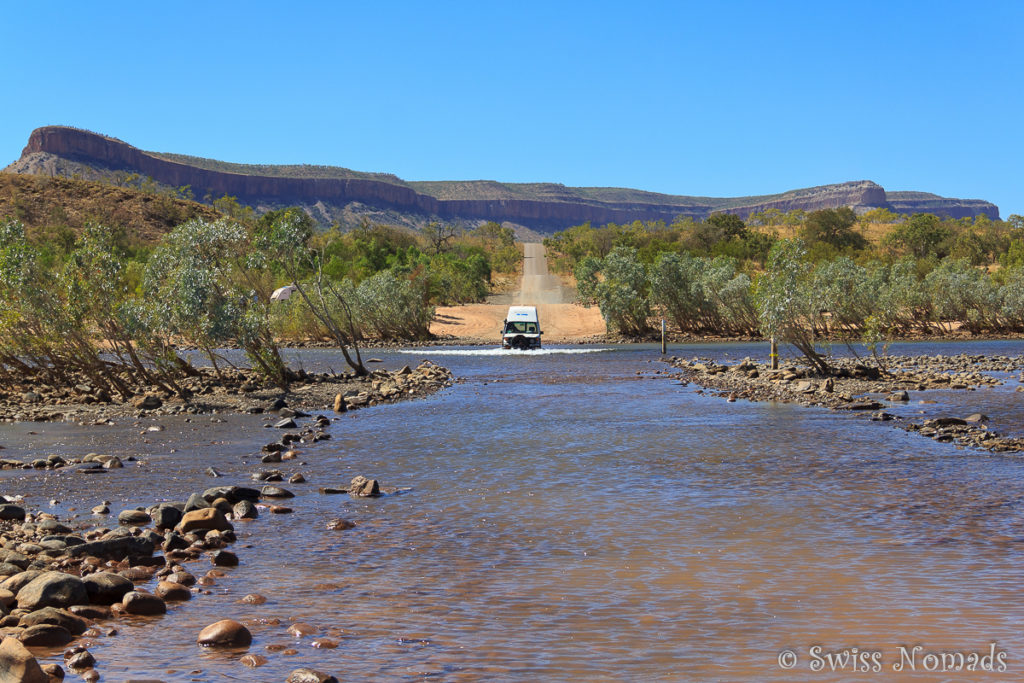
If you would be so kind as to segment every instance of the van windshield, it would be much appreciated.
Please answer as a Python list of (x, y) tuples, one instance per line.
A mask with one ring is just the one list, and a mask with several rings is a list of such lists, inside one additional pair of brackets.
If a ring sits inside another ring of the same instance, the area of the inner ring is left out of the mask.
[(538, 327), (536, 322), (529, 322), (511, 321), (506, 324), (505, 333), (527, 333), (534, 334), (538, 332)]

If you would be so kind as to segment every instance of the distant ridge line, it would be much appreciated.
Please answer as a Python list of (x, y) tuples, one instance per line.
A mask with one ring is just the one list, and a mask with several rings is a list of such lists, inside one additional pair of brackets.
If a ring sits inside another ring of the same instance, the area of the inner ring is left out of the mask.
[(510, 222), (544, 233), (589, 221), (596, 224), (659, 220), (670, 221), (681, 215), (701, 219), (715, 212), (730, 212), (744, 217), (769, 208), (811, 210), (849, 206), (859, 211), (882, 207), (907, 214), (923, 210), (956, 218), (984, 213), (995, 220), (999, 215), (997, 206), (985, 201), (944, 198), (924, 193), (894, 193), (891, 198), (879, 184), (865, 180), (800, 189), (773, 195), (736, 198), (690, 197), (660, 194), (625, 188), (574, 188), (551, 183), (499, 183), (492, 181), (451, 181), (419, 182), (405, 181), (392, 174), (360, 172), (338, 167), (295, 165), (244, 165), (182, 155), (147, 152), (115, 138), (67, 126), (51, 126), (34, 129), (20, 159), (4, 170), (17, 173), (102, 176), (113, 171), (131, 171), (170, 187), (190, 186), (197, 197), (230, 195), (261, 210), (291, 204), (302, 205), (324, 222), (342, 219), (343, 223), (359, 213), (383, 212), (413, 223), (431, 219)]

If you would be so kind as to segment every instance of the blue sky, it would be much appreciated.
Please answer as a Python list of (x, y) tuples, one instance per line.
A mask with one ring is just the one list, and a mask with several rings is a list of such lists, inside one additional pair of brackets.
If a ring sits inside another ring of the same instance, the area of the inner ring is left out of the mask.
[(476, 2), (172, 3), (8, 3), (0, 20), (0, 79), (5, 97), (0, 110), (0, 167), (17, 158), (33, 127), (52, 124), (72, 125), (115, 136), (141, 148), (242, 162), (326, 164), (393, 173), (410, 180), (490, 179), (513, 182), (547, 181), (586, 186), (623, 186), (675, 194), (740, 197), (847, 180), (872, 179), (890, 190), (915, 190), (994, 201), (1003, 215), (1023, 214), (1024, 104), (1024, 2), (692, 3)]

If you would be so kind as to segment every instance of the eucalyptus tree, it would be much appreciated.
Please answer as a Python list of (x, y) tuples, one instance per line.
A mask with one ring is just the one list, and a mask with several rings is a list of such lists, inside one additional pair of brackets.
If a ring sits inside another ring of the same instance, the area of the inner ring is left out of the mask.
[(369, 372), (362, 360), (357, 341), (360, 336), (353, 304), (342, 288), (325, 275), (323, 252), (310, 247), (309, 242), (312, 235), (312, 222), (302, 210), (285, 210), (260, 226), (255, 237), (256, 251), (254, 255), (258, 262), (268, 266), (271, 261), (282, 269), (311, 313), (335, 340), (349, 366), (357, 376), (367, 376)]
[[(244, 228), (230, 220), (222, 219), (211, 223), (200, 220), (187, 221), (171, 232), (150, 258), (144, 283), (145, 303), (149, 310), (135, 316), (136, 322), (171, 337), (182, 339), (202, 350), (219, 373), (215, 348), (231, 341), (237, 342), (245, 352), (254, 369), (275, 385), (286, 389), (291, 378), (270, 329), (266, 301), (257, 295), (259, 261), (250, 252), (250, 239)], [(164, 362), (175, 363), (172, 357), (162, 356)]]
[(767, 271), (758, 278), (754, 292), (761, 332), (766, 337), (793, 344), (815, 370), (826, 375), (832, 371), (826, 359), (817, 351), (815, 340), (820, 317), (820, 309), (813, 287), (811, 264), (806, 260), (806, 247), (801, 239), (784, 239), (776, 242), (769, 254)]
[(580, 302), (587, 306), (597, 304), (608, 327), (628, 335), (641, 335), (650, 331), (649, 317), (652, 313), (646, 268), (638, 259), (636, 249), (629, 247), (615, 247), (603, 260), (592, 257), (585, 258), (577, 265), (576, 274)]

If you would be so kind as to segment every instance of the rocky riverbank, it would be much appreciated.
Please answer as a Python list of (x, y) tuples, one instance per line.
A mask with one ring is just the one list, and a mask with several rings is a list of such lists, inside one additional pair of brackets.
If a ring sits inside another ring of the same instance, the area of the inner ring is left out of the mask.
[[(113, 526), (106, 521), (112, 512), (104, 501), (93, 508), (91, 517), (73, 515), (63, 520), (47, 512), (27, 512), (16, 499), (5, 498), (0, 507), (0, 671), (10, 680), (44, 683), (63, 680), (66, 668), (86, 681), (100, 680), (99, 664), (89, 645), (118, 635), (117, 623), (120, 618), (163, 615), (180, 603), (212, 594), (211, 588), (229, 569), (239, 565), (239, 556), (227, 548), (236, 541), (235, 524), (259, 523), (259, 519), (292, 512), (281, 502), (293, 497), (292, 491), (268, 483), (259, 489), (242, 486), (217, 486), (190, 495), (184, 500), (119, 511)], [(204, 628), (196, 637), (197, 647), (246, 649), (254, 640), (248, 627), (240, 621), (225, 618)], [(377, 497), (395, 489), (381, 487), (377, 481), (359, 475), (346, 486), (327, 490), (357, 497)], [(333, 681), (334, 677), (309, 669), (296, 669), (288, 679), (289, 683)], [(283, 625), (278, 618), (256, 620), (264, 631), (280, 627), (282, 637), (307, 635), (292, 632), (302, 624)], [(34, 653), (47, 654), (63, 649), (64, 668), (55, 663), (40, 665)], [(239, 663), (254, 669), (270, 661), (262, 654), (245, 654)], [(247, 594), (238, 602), (255, 607), (267, 601), (261, 594)], [(344, 531), (355, 526), (346, 520), (330, 520), (327, 528)], [(266, 652), (288, 654), (287, 648), (267, 645)], [(325, 639), (315, 647), (336, 648), (337, 644)], [(302, 478), (291, 477), (292, 483), (306, 483)]]
[[(819, 376), (804, 368), (792, 365), (773, 370), (765, 363), (758, 363), (747, 359), (732, 365), (721, 364), (709, 359), (672, 357), (669, 362), (679, 370), (680, 379), (711, 389), (728, 400), (775, 401), (825, 407), (862, 413), (870, 420), (892, 422), (894, 426), (944, 442), (950, 442), (996, 452), (1024, 452), (1024, 438), (1004, 436), (988, 427), (989, 418), (981, 413), (916, 420), (886, 412), (887, 405), (907, 403), (914, 399), (928, 401), (920, 392), (938, 389), (969, 391), (1004, 384), (1001, 380), (987, 373), (1024, 373), (1024, 356), (989, 356), (961, 354), (948, 356), (889, 356), (884, 371), (854, 359), (834, 359), (834, 372), (828, 376)], [(1017, 380), (1024, 382), (1024, 374), (1018, 374)], [(1024, 391), (1024, 385), (1019, 385), (1015, 391)]]
[(375, 370), (369, 376), (359, 377), (352, 374), (311, 373), (301, 369), (287, 391), (263, 385), (249, 370), (231, 368), (222, 369), (218, 375), (212, 368), (199, 368), (196, 375), (182, 380), (181, 385), (186, 392), (185, 398), (151, 388), (140, 387), (134, 396), (127, 398), (112, 396), (93, 387), (85, 379), (65, 386), (52, 386), (30, 381), (0, 390), (0, 421), (69, 421), (89, 424), (126, 416), (140, 417), (183, 414), (204, 415), (223, 413), (258, 413), (281, 409), (284, 405), (304, 411), (354, 409), (428, 394), (451, 384), (454, 380), (447, 369), (426, 361), (414, 369), (408, 366), (397, 371)]

